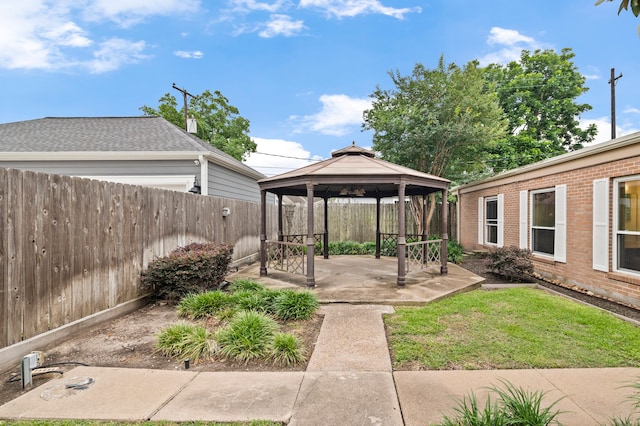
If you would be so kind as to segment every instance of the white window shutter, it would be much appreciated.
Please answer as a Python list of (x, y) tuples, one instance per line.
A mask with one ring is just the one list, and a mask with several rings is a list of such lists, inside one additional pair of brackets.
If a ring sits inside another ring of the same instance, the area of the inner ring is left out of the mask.
[(498, 194), (497, 197), (497, 245), (499, 247), (504, 247), (504, 194)]
[(593, 180), (593, 247), (592, 251), (593, 261), (593, 269), (608, 272), (609, 262), (609, 245), (608, 243), (609, 237), (609, 178)]
[(566, 263), (566, 230), (567, 226), (566, 219), (566, 196), (567, 188), (565, 184), (555, 186), (555, 233), (554, 256), (555, 261)]
[(524, 190), (519, 192), (519, 247), (522, 249), (528, 249), (528, 211), (527, 207), (528, 201), (528, 190)]
[(484, 213), (483, 215), (484, 207), (484, 198), (479, 196), (478, 201), (478, 244), (484, 244)]

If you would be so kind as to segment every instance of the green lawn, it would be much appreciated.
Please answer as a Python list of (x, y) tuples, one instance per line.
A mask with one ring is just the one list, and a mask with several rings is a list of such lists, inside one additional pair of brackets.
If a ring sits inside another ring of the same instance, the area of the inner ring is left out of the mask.
[(406, 370), (557, 368), (616, 367), (640, 367), (640, 327), (621, 320), (606, 312), (531, 288), (515, 288), (494, 291), (478, 290), (458, 295), (421, 307), (397, 307), (395, 314), (385, 316), (395, 370)]

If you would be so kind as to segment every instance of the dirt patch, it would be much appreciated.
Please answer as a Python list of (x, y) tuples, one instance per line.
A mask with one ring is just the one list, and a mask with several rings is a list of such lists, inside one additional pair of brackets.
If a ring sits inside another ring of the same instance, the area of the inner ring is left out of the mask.
[[(163, 356), (155, 348), (157, 335), (162, 329), (176, 322), (185, 320), (177, 315), (176, 308), (165, 303), (154, 303), (146, 306), (130, 314), (97, 325), (86, 331), (53, 346), (41, 349), (45, 356), (45, 364), (65, 363), (58, 366), (61, 372), (69, 371), (79, 363), (102, 367), (141, 368), (172, 370), (181, 370), (185, 368), (184, 359), (174, 359)], [(265, 361), (253, 361), (245, 364), (222, 359), (208, 359), (198, 363), (190, 362), (190, 371), (306, 371), (306, 363), (288, 367), (281, 367)], [(318, 336), (322, 322), (322, 315), (317, 315), (310, 320), (290, 322), (283, 326), (283, 331), (291, 332), (300, 338), (309, 359)], [(0, 405), (24, 393), (20, 380), (20, 367), (3, 372), (0, 378)], [(37, 386), (47, 381), (51, 377), (40, 378), (34, 377), (34, 385)]]

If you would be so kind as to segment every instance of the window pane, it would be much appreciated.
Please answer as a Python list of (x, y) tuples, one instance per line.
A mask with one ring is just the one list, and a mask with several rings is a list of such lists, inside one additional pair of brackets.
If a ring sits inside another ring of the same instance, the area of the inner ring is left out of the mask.
[(555, 232), (554, 230), (540, 229), (532, 229), (532, 236), (533, 240), (532, 243), (534, 252), (544, 253), (552, 255), (554, 254), (554, 240)]
[(625, 231), (640, 231), (640, 208), (639, 204), (640, 192), (640, 180), (621, 182), (618, 185), (619, 198), (618, 196), (618, 229)]
[(497, 220), (497, 200), (488, 200), (486, 203), (486, 216), (487, 220)]
[(534, 226), (549, 227), (555, 227), (555, 191), (539, 193), (533, 194), (533, 214), (532, 225)]
[(493, 225), (488, 225), (487, 228), (487, 242), (490, 243), (497, 244), (497, 237), (498, 231), (497, 226)]
[(618, 267), (624, 269), (638, 271), (640, 271), (640, 235), (618, 235)]

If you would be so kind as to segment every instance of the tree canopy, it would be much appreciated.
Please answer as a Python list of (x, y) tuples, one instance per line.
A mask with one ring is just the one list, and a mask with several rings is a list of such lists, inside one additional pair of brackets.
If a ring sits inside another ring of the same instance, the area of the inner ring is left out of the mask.
[(396, 88), (390, 90), (376, 89), (371, 96), (373, 100), (372, 108), (364, 112), (363, 129), (373, 129), (373, 148), (386, 160), (432, 174), (455, 180), (465, 180), (463, 176), (485, 168), (481, 161), (482, 152), (505, 136), (506, 122), (493, 86), (484, 79), (482, 70), (474, 60), (461, 68), (454, 64), (446, 64), (442, 56), (436, 69), (428, 69), (421, 64), (416, 64), (411, 75), (404, 76), (397, 72), (388, 72)]
[[(623, 10), (628, 10), (631, 4), (631, 9), (633, 14), (637, 17), (640, 15), (640, 1), (636, 0), (621, 0), (621, 2), (618, 11), (619, 15)], [(596, 0), (596, 6), (606, 1), (611, 2), (614, 0)]]
[[(188, 105), (189, 116), (195, 118), (197, 123), (197, 136), (215, 147), (239, 160), (243, 160), (247, 153), (255, 152), (257, 146), (248, 135), (250, 122), (246, 119), (239, 115), (239, 110), (230, 104), (227, 98), (218, 91), (212, 92), (206, 90), (197, 97), (190, 97)], [(179, 127), (185, 129), (184, 107), (178, 109), (178, 104), (175, 97), (168, 92), (159, 99), (159, 105), (157, 109), (145, 105), (139, 109), (146, 115), (160, 116)]]
[(572, 60), (575, 55), (569, 48), (564, 48), (559, 54), (552, 50), (522, 51), (519, 61), (513, 61), (505, 65), (492, 64), (484, 69), (485, 77), (495, 85), (500, 104), (508, 118), (508, 137), (499, 143), (491, 154), (490, 165), (497, 171), (514, 168), (574, 150), (582, 148), (584, 144), (592, 142), (597, 132), (596, 126), (592, 124), (586, 130), (579, 127), (579, 115), (592, 108), (589, 104), (577, 103), (576, 99), (588, 90), (585, 84), (586, 79), (577, 69)]

